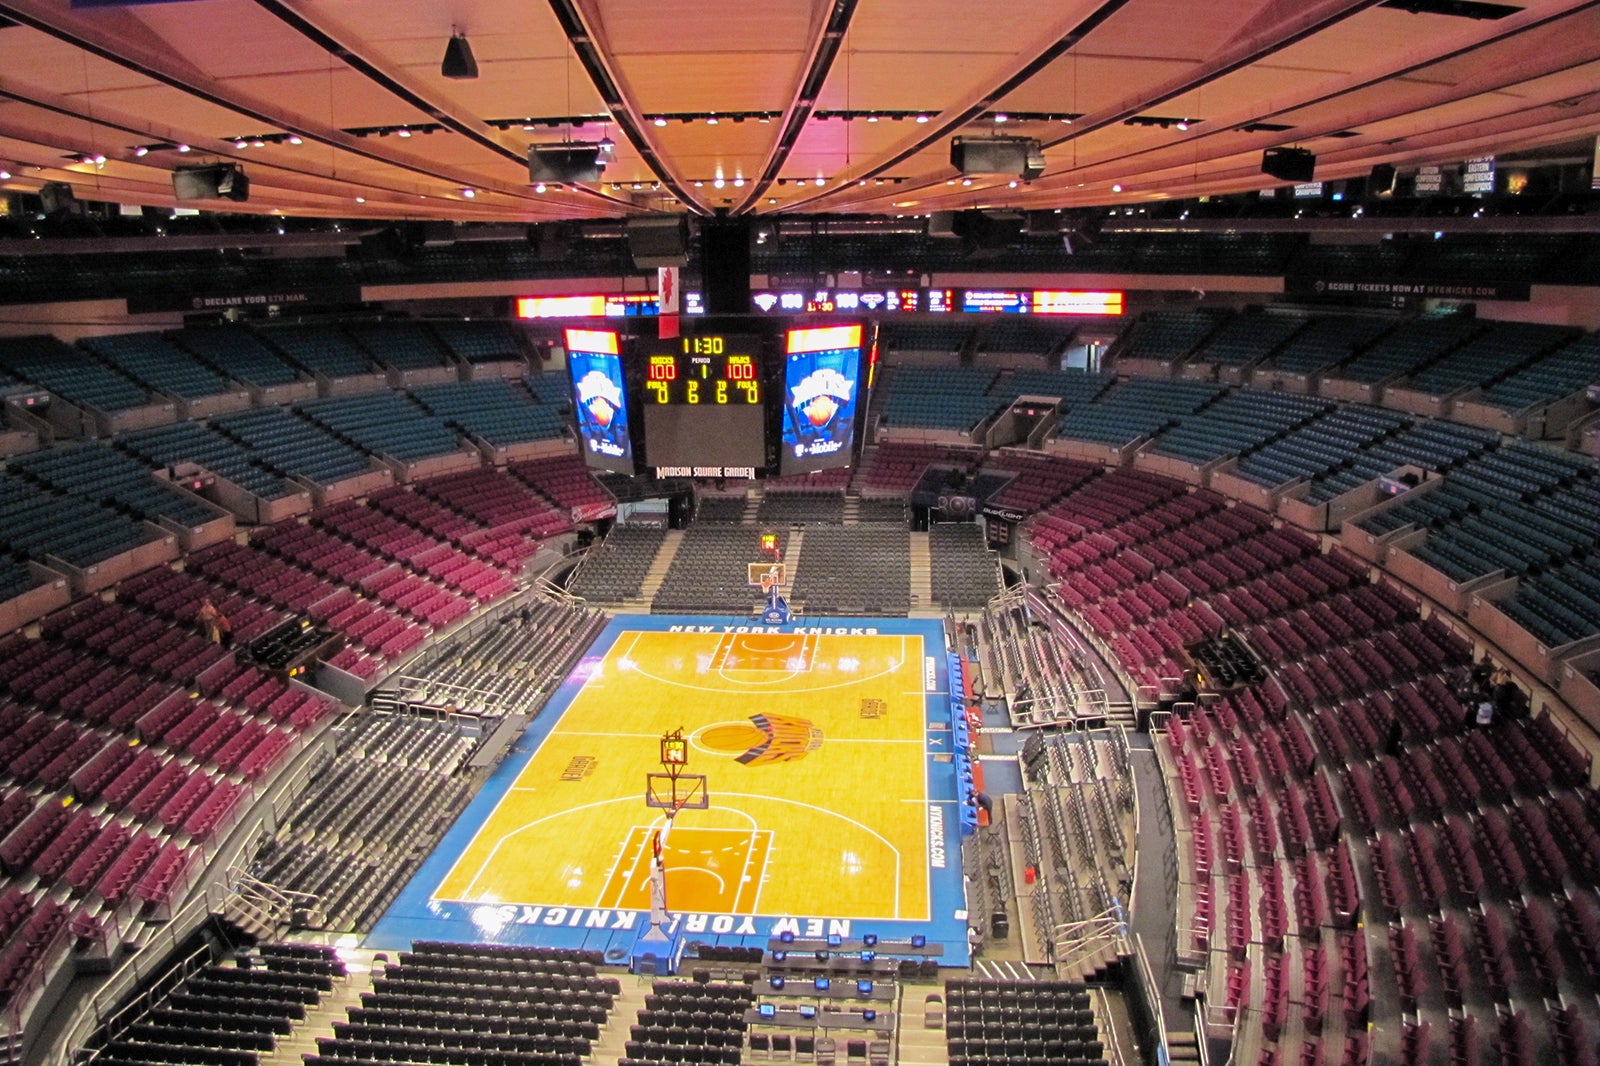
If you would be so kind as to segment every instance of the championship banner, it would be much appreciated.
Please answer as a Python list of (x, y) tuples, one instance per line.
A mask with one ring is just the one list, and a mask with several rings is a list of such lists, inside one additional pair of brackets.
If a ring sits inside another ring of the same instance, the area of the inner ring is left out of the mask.
[(679, 336), (680, 290), (680, 267), (657, 267), (658, 323), (658, 339), (671, 339)]

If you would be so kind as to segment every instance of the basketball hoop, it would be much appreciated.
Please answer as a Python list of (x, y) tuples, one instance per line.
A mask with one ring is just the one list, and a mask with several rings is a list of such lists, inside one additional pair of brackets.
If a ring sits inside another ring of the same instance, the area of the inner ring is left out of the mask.
[(760, 584), (762, 591), (764, 595), (770, 595), (777, 583), (777, 576), (775, 572), (770, 571), (761, 575)]

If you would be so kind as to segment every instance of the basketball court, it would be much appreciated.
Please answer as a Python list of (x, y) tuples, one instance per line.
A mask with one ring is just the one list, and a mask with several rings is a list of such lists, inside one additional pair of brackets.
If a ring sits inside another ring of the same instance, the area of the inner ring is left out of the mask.
[[(842, 620), (771, 626), (658, 616), (616, 617), (373, 931), (372, 947), (401, 947), (414, 938), (625, 949), (648, 923), (652, 860), (659, 853), (674, 929), (705, 941), (759, 945), (780, 931), (922, 935), (949, 943), (947, 962), (966, 955), (945, 656), (940, 624), (921, 620)], [(663, 767), (663, 735), (682, 729), (684, 764)]]

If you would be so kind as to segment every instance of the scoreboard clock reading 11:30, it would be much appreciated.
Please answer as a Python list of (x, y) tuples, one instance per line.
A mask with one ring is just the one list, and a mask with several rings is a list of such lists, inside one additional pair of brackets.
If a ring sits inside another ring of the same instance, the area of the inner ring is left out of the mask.
[(644, 401), (648, 405), (760, 406), (763, 400), (758, 361), (754, 355), (755, 345), (750, 339), (718, 335), (681, 337), (671, 351), (649, 351), (645, 361)]

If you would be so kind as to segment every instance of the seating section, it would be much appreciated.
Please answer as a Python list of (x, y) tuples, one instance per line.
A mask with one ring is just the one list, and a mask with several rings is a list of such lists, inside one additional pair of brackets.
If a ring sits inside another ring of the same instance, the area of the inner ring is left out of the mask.
[(1539, 404), (1560, 399), (1586, 387), (1594, 381), (1594, 367), (1600, 360), (1600, 334), (1590, 333), (1573, 341), (1542, 359), (1491, 384), (1483, 393), (1483, 401), (1507, 411), (1522, 411)]
[(1310, 422), (1328, 410), (1330, 402), (1296, 394), (1240, 390), (1225, 396), (1199, 413), (1183, 418), (1178, 426), (1163, 433), (1155, 440), (1153, 453), (1181, 459), (1200, 465), (1258, 447)]
[(302, 477), (315, 484), (331, 484), (373, 470), (371, 459), (367, 454), (324, 429), (280, 407), (264, 407), (225, 415), (212, 420), (211, 426), (244, 448), (261, 464), (286, 476)]
[(291, 384), (302, 379), (297, 368), (265, 344), (249, 329), (233, 326), (189, 327), (167, 335), (169, 339), (227, 378), (253, 386), (266, 388)]
[(435, 646), (410, 667), (393, 694), (410, 706), (428, 709), (450, 709), (495, 720), (511, 715), (536, 716), (604, 626), (608, 617), (597, 609), (565, 606), (546, 600), (534, 600), (517, 609), (496, 614), (486, 625)]
[(1000, 573), (997, 557), (987, 546), (982, 530), (973, 523), (935, 523), (929, 529), (929, 552), (931, 560), (931, 586), (933, 601), (940, 606), (959, 610), (981, 608), (1001, 590)]
[(849, 526), (816, 526), (806, 529), (797, 568), (790, 575), (793, 582), (791, 600), (809, 615), (904, 616), (910, 609), (910, 559), (909, 536), (904, 526), (857, 525)]
[(844, 522), (845, 500), (842, 492), (835, 489), (822, 488), (813, 490), (797, 489), (775, 491), (769, 487), (758, 504), (757, 521), (764, 525), (780, 526), (825, 524), (836, 525)]
[(1242, 456), (1235, 472), (1240, 476), (1263, 486), (1273, 487), (1311, 478), (1335, 487), (1325, 490), (1324, 500), (1353, 485), (1343, 474), (1353, 467), (1357, 453), (1409, 425), (1411, 420), (1405, 415), (1377, 408), (1354, 404), (1347, 404), (1327, 412), (1320, 418)]
[(579, 455), (567, 454), (513, 463), (507, 468), (509, 472), (577, 520), (590, 520), (611, 515), (615, 512), (615, 502), (584, 464)]
[(999, 407), (998, 401), (986, 394), (996, 377), (995, 370), (968, 366), (934, 366), (902, 365), (894, 368), (888, 381), (882, 412), (883, 422), (892, 427), (946, 429), (961, 432), (969, 431), (992, 415)]
[(470, 799), (471, 785), (463, 769), (477, 741), (446, 723), (427, 718), (369, 712), (348, 719), (336, 733), (336, 753), (323, 757), (304, 792), (278, 820), (276, 831), (256, 852), (250, 866), (255, 875), (273, 885), (314, 897), (317, 902), (295, 918), (299, 927), (362, 932), (371, 927)]
[(1217, 329), (1223, 318), (1209, 311), (1158, 311), (1142, 314), (1122, 336), (1113, 355), (1116, 360), (1141, 360), (1164, 364), (1180, 363)]
[(439, 320), (428, 323), (430, 327), (449, 352), (461, 361), (473, 364), (502, 361), (522, 362), (526, 357), (524, 347), (515, 327), (506, 322), (494, 320)]
[(0, 472), (0, 547), (15, 556), (47, 563), (52, 556), (83, 569), (158, 539), (160, 533), (104, 505), (83, 498), (42, 491), (39, 486), (9, 472)]
[(1062, 418), (1055, 431), (1057, 437), (1091, 442), (1119, 448), (1127, 446), (1140, 438), (1156, 434), (1207, 406), (1225, 392), (1224, 386), (1198, 381), (1170, 381), (1147, 378), (1137, 378), (1122, 381), (1093, 403), (1079, 406)]
[(1332, 375), (1339, 378), (1365, 384), (1377, 384), (1416, 374), (1484, 331), (1484, 325), (1467, 317), (1456, 316), (1447, 318), (1424, 318), (1405, 321), (1371, 344), (1353, 358), (1340, 364)]
[(632, 1066), (663, 1066), (668, 1063), (727, 1064), (740, 1064), (747, 1026), (745, 1015), (755, 999), (749, 984), (671, 980), (655, 980), (629, 1033), (622, 1062)]
[(1285, 374), (1313, 375), (1342, 364), (1394, 327), (1394, 320), (1376, 316), (1318, 316), (1286, 343), (1272, 359), (1272, 369)]
[(121, 412), (150, 404), (153, 398), (131, 379), (91, 359), (85, 354), (48, 335), (0, 339), (0, 367), (19, 380), (36, 384), (77, 406), (109, 413)]
[(665, 540), (665, 530), (657, 527), (619, 524), (612, 527), (604, 540), (590, 549), (571, 580), (569, 589), (573, 594), (596, 603), (618, 604), (639, 597), (643, 583)]
[(1466, 389), (1486, 387), (1507, 377), (1573, 338), (1574, 331), (1569, 328), (1532, 323), (1496, 322), (1483, 332), (1411, 378), (1406, 387), (1429, 395), (1442, 396)]
[(183, 462), (194, 462), (216, 475), (265, 500), (280, 499), (297, 491), (295, 486), (260, 460), (255, 452), (237, 441), (198, 422), (181, 422), (166, 426), (119, 435), (116, 445), (152, 467), (164, 467)]
[(883, 324), (881, 342), (885, 352), (917, 352), (960, 353), (972, 342), (973, 327), (956, 322), (907, 321), (890, 319)]
[(269, 1057), (280, 1042), (312, 1009), (346, 980), (345, 966), (332, 947), (302, 944), (265, 944), (249, 952), (223, 960), (184, 964), (158, 982), (163, 994), (131, 1002), (94, 1033), (86, 1049), (101, 1066), (148, 1066), (156, 1063), (191, 1064), (211, 1066), (249, 1066)]
[(979, 671), (985, 697), (1004, 696), (1011, 722), (1018, 727), (1065, 723), (1091, 726), (1107, 718), (1106, 685), (1098, 665), (1069, 626), (1033, 625), (1031, 621), (1050, 606), (1046, 598), (1030, 593), (1022, 603), (1012, 599), (991, 602), (978, 620)]
[(261, 338), (280, 350), (297, 365), (312, 373), (335, 379), (372, 373), (376, 368), (370, 359), (344, 334), (332, 326), (310, 325), (273, 326), (260, 332)]
[(163, 519), (182, 527), (200, 527), (227, 515), (219, 508), (190, 496), (154, 478), (148, 466), (106, 444), (88, 442), (58, 447), (11, 459), (9, 467), (55, 490), (64, 492), (88, 502), (108, 504), (129, 515), (153, 522)]
[(945, 992), (947, 1007), (946, 1035), (950, 1066), (1053, 1066), (1069, 1062), (1092, 1066), (1104, 1066), (1109, 1061), (1100, 1023), (1088, 986), (1060, 981), (1007, 981), (972, 978), (947, 981)]
[(749, 585), (747, 563), (759, 557), (759, 530), (752, 526), (697, 522), (686, 531), (651, 605), (653, 613), (722, 613), (748, 617), (761, 595), (760, 590)]
[(529, 1066), (575, 1066), (591, 1060), (591, 1051), (622, 990), (617, 978), (597, 975), (598, 952), (418, 942), (396, 962), (380, 962), (374, 972), (372, 991), (361, 993), (359, 1006), (349, 1008), (346, 1021), (334, 1023), (334, 1037), (317, 1037), (317, 1053), (304, 1055), (305, 1066), (339, 1066), (372, 1062), (517, 1063)]
[(883, 442), (868, 451), (862, 466), (858, 487), (863, 498), (871, 496), (889, 496), (905, 499), (931, 464), (948, 465), (970, 473), (977, 465), (980, 458), (979, 449), (966, 447), (892, 442)]
[(298, 407), (301, 414), (367, 452), (408, 462), (419, 459), (452, 453), (460, 449), (460, 441), (443, 418), (425, 412), (396, 393), (376, 392), (352, 396), (310, 401)]
[(137, 937), (144, 922), (164, 920), (200, 867), (203, 855), (231, 829), (255, 795), (301, 749), (303, 735), (333, 714), (333, 700), (241, 664), (233, 653), (202, 638), (193, 623), (199, 599), (209, 594), (237, 619), (239, 633), (258, 632), (278, 617), (232, 599), (197, 578), (161, 567), (118, 585), (116, 601), (87, 597), (43, 619), (37, 638), (14, 634), (0, 640), (0, 856), (0, 1002), (17, 1009), (73, 951), (101, 959), (119, 939)]
[(1326, 500), (1406, 465), (1416, 465), (1432, 471), (1444, 471), (1487, 450), (1497, 442), (1497, 437), (1489, 432), (1435, 420), (1422, 421), (1382, 438), (1353, 454), (1346, 463), (1329, 470), (1313, 480), (1308, 499), (1314, 502)]
[(392, 370), (403, 371), (435, 368), (449, 365), (445, 351), (435, 338), (417, 324), (406, 322), (351, 322), (344, 326), (345, 331), (380, 365)]
[(1113, 380), (1112, 375), (1074, 370), (1050, 371), (1031, 369), (1019, 369), (999, 378), (991, 389), (991, 395), (997, 398), (999, 407), (1007, 407), (1021, 396), (1036, 396), (1059, 397), (1067, 410), (1093, 401), (1109, 387)]
[(1238, 314), (1222, 325), (1193, 355), (1193, 362), (1208, 362), (1231, 367), (1248, 367), (1267, 358), (1307, 325), (1307, 319), (1301, 316), (1263, 312)]
[(496, 446), (560, 438), (567, 417), (554, 405), (534, 405), (503, 379), (486, 379), (412, 387), (409, 394), (428, 412), (458, 430)]
[(153, 391), (183, 399), (196, 399), (228, 393), (233, 387), (226, 378), (159, 334), (154, 332), (90, 337), (80, 343), (97, 358)]
[(981, 351), (992, 353), (1021, 353), (1045, 355), (1054, 353), (1072, 339), (1074, 329), (1054, 322), (1043, 322), (1027, 317), (997, 317), (982, 333), (980, 344)]
[(1513, 596), (1497, 606), (1547, 647), (1560, 647), (1600, 632), (1600, 557), (1592, 548), (1575, 561), (1555, 567), (1522, 584)]

